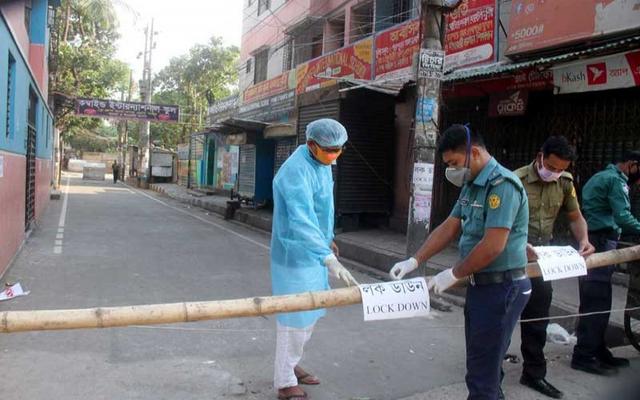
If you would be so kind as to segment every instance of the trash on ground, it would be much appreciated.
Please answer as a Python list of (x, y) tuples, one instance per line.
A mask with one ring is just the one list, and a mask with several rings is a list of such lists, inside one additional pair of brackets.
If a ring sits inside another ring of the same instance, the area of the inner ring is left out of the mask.
[(16, 283), (11, 286), (8, 287), (0, 293), (0, 301), (3, 301), (12, 299), (16, 297), (25, 296), (29, 294), (31, 292), (27, 291), (24, 291), (20, 283)]
[(561, 326), (556, 323), (550, 323), (547, 328), (547, 341), (558, 344), (570, 345), (574, 345), (577, 343), (577, 339), (575, 335), (571, 334)]

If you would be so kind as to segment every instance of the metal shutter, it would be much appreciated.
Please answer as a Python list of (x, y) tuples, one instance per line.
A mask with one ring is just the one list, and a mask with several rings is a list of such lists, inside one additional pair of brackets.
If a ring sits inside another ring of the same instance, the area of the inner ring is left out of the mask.
[(240, 145), (238, 180), (238, 192), (240, 196), (253, 198), (255, 194), (256, 168), (256, 146), (250, 144)]

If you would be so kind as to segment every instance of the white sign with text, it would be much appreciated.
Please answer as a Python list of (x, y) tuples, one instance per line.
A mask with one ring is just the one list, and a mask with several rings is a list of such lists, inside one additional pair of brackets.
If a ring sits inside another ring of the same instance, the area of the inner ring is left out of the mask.
[(583, 276), (587, 274), (587, 269), (585, 260), (572, 246), (538, 246), (540, 247), (533, 247), (538, 258), (537, 262), (540, 267), (544, 281), (549, 281), (574, 277)]
[(390, 319), (411, 318), (421, 316), (427, 316), (430, 311), (430, 305), (429, 294), (426, 283), (424, 278), (415, 278), (413, 279), (380, 283), (359, 285), (360, 293), (361, 291), (364, 316), (364, 321), (385, 320)]

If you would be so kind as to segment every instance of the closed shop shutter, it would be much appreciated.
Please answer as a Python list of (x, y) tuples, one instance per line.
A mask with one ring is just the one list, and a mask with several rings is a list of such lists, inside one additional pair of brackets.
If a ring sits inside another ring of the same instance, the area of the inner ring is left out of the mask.
[(339, 118), (339, 110), (340, 106), (338, 101), (334, 101), (330, 102), (320, 103), (302, 107), (299, 110), (297, 128), (298, 126), (298, 144), (306, 143), (306, 128), (309, 123), (320, 118), (330, 118), (338, 120)]
[(276, 145), (275, 154), (274, 177), (282, 165), (291, 154), (296, 150), (297, 146), (297, 138), (295, 137), (286, 138), (277, 140)]
[(256, 172), (256, 145), (251, 144), (240, 145), (239, 157), (238, 186), (238, 192), (240, 196), (245, 197), (253, 198), (255, 194)]
[(342, 102), (340, 119), (349, 132), (349, 139), (345, 152), (338, 161), (336, 210), (341, 214), (389, 214), (391, 209), (393, 171), (394, 167), (394, 121), (395, 100), (391, 97), (368, 91), (362, 91), (358, 94), (354, 93)]

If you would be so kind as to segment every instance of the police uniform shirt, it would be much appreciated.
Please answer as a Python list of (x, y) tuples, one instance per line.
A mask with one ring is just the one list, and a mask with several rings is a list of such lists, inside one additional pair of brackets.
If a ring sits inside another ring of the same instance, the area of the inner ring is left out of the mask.
[(551, 182), (546, 182), (540, 179), (534, 162), (516, 170), (515, 173), (520, 179), (528, 197), (529, 209), (528, 242), (534, 245), (546, 245), (553, 239), (554, 224), (560, 211), (569, 212), (579, 210), (578, 202), (572, 176), (569, 172), (564, 171), (558, 180)]
[(464, 259), (482, 239), (487, 228), (504, 228), (510, 230), (506, 245), (502, 253), (481, 272), (495, 272), (524, 267), (527, 262), (526, 252), (527, 234), (527, 228), (529, 217), (528, 202), (522, 185), (516, 174), (501, 166), (493, 157), (474, 180), (464, 185), (459, 198), (451, 213), (452, 217), (461, 219), (462, 227), (462, 233), (459, 243), (460, 256)]
[(613, 230), (619, 234), (623, 230), (629, 234), (640, 234), (640, 222), (632, 216), (630, 209), (628, 181), (627, 176), (614, 165), (610, 163), (605, 170), (599, 172), (589, 179), (583, 189), (583, 212), (590, 231)]

